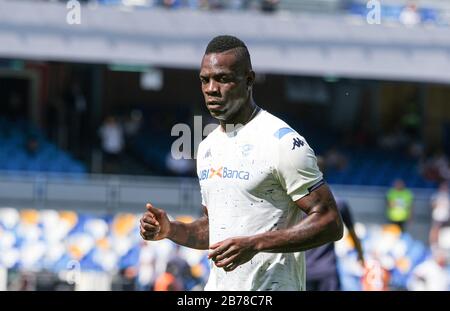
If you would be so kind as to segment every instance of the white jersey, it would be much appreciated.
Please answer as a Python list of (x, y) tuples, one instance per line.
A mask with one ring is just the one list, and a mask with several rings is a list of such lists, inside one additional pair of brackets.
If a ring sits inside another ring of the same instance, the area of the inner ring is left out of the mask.
[[(284, 122), (262, 109), (250, 122), (235, 131), (226, 133), (218, 127), (201, 143), (198, 150), (197, 169), (200, 183), (203, 205), (207, 207), (209, 216), (209, 239), (210, 245), (232, 237), (248, 236), (289, 227), (297, 223), (301, 218), (301, 211), (294, 202), (305, 196), (323, 183), (322, 174), (317, 167), (316, 158), (313, 151), (302, 137)], [(303, 252), (295, 253), (259, 253), (250, 261), (229, 272), (217, 267), (210, 261), (211, 271), (205, 290), (305, 290), (305, 265)]]

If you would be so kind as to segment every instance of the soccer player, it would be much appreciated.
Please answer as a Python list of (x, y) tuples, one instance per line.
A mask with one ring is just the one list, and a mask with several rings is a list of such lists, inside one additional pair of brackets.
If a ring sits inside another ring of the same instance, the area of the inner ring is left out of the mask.
[(305, 290), (305, 263), (303, 251), (341, 238), (343, 233), (342, 221), (336, 207), (336, 203), (317, 165), (315, 154), (304, 138), (284, 122), (256, 105), (251, 94), (255, 78), (247, 46), (234, 36), (217, 36), (209, 42), (202, 60), (200, 74), (201, 86), (207, 108), (212, 116), (221, 123), (199, 146), (197, 158), (197, 170), (200, 184), (204, 216), (189, 224), (169, 220), (165, 211), (147, 204), (147, 211), (141, 218), (140, 234), (146, 240), (159, 240), (167, 238), (181, 245), (198, 249), (210, 249), (211, 271), (205, 290)]

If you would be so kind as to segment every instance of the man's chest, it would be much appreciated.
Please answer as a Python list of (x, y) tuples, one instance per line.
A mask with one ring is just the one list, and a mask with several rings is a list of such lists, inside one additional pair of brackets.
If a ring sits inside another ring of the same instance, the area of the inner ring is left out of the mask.
[(242, 191), (249, 192), (253, 192), (269, 183), (273, 184), (275, 181), (273, 172), (274, 166), (273, 155), (261, 144), (256, 144), (246, 140), (242, 140), (229, 143), (218, 144), (213, 146), (207, 146), (198, 157), (198, 175), (201, 186), (207, 190), (213, 188), (215, 189), (238, 188)]

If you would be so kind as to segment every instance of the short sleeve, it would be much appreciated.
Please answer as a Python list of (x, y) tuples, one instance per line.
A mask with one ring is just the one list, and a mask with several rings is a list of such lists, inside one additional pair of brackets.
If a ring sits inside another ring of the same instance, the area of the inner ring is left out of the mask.
[(287, 134), (276, 136), (278, 148), (276, 165), (275, 169), (281, 184), (293, 201), (297, 201), (310, 193), (324, 183), (322, 172), (318, 169), (317, 160), (314, 151), (308, 144), (305, 139), (293, 130), (291, 128)]

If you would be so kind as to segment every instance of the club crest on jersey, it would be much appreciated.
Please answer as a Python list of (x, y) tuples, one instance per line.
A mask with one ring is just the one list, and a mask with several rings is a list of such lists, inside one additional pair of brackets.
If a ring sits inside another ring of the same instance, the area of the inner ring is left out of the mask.
[(231, 169), (226, 167), (220, 167), (216, 169), (213, 168), (201, 170), (199, 173), (199, 179), (200, 181), (213, 178), (215, 177), (225, 179), (232, 179), (249, 180), (250, 174), (248, 171), (236, 170)]
[(250, 144), (246, 144), (241, 146), (240, 147), (242, 155), (246, 157), (247, 156), (249, 155), (251, 151), (254, 147), (254, 146)]

